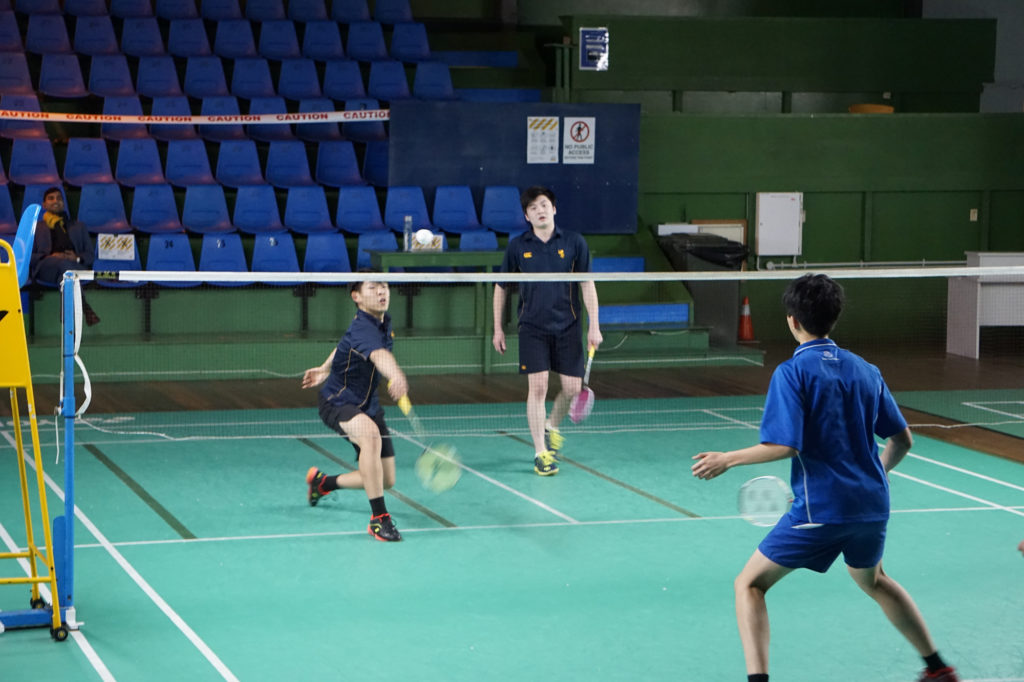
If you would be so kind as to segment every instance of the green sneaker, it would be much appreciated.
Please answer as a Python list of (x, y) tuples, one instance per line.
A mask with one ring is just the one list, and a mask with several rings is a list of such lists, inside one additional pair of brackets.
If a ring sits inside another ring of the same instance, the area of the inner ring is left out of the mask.
[(535, 465), (534, 467), (537, 474), (543, 476), (550, 476), (558, 473), (558, 467), (557, 460), (553, 452), (549, 450), (537, 454), (534, 461)]
[(316, 506), (320, 499), (328, 494), (321, 491), (320, 486), (325, 476), (317, 467), (312, 467), (307, 471), (306, 480), (308, 487), (308, 502), (310, 506)]
[(545, 445), (549, 452), (551, 452), (556, 461), (560, 461), (560, 452), (564, 445), (565, 439), (557, 428), (551, 427), (545, 427)]

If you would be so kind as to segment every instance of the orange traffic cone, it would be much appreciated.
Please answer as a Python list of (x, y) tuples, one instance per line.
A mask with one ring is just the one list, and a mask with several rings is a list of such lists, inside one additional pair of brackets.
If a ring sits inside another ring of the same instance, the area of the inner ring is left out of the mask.
[(742, 303), (739, 322), (738, 341), (742, 343), (755, 341), (750, 308), (749, 297), (744, 296)]

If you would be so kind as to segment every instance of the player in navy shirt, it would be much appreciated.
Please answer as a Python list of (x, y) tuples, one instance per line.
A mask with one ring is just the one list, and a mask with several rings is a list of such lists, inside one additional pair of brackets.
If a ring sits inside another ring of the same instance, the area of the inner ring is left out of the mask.
[[(586, 309), (588, 321), (587, 342), (589, 347), (597, 348), (603, 340), (599, 327), (597, 293), (593, 282), (550, 282), (520, 282), (520, 299), (518, 308), (519, 338), (519, 372), (528, 376), (527, 417), (535, 450), (534, 467), (538, 475), (549, 476), (558, 473), (557, 457), (564, 440), (557, 427), (568, 412), (571, 401), (581, 391), (584, 360), (581, 319), (582, 307)], [(590, 271), (590, 255), (586, 242), (579, 233), (564, 231), (555, 226), (555, 197), (551, 189), (531, 186), (521, 197), (525, 217), (533, 228), (509, 240), (501, 271), (509, 273), (566, 273)], [(498, 353), (505, 354), (506, 343), (502, 320), (507, 294), (505, 284), (496, 284), (493, 305), (494, 325), (493, 344)], [(554, 401), (550, 416), (546, 415), (549, 370), (556, 372), (560, 379), (560, 390)]]
[[(957, 673), (940, 658), (922, 617), (910, 595), (881, 568), (889, 509), (888, 472), (902, 460), (912, 445), (912, 435), (878, 369), (855, 354), (838, 347), (829, 337), (844, 305), (842, 287), (827, 276), (807, 274), (791, 282), (783, 297), (789, 329), (799, 344), (792, 358), (781, 364), (773, 374), (768, 391), (758, 445), (729, 452), (704, 452), (694, 456), (693, 475), (704, 480), (714, 478), (733, 466), (792, 458), (791, 478), (795, 501), (789, 513), (769, 532), (735, 581), (736, 609), (749, 682), (768, 682), (769, 625), (764, 593), (793, 569), (805, 568), (824, 573), (841, 553), (856, 584), (879, 604), (883, 612), (926, 661), (920, 681), (957, 682)], [(880, 454), (874, 436), (888, 440)]]
[(396, 400), (408, 392), (407, 378), (392, 354), (393, 336), (390, 316), (387, 312), (390, 300), (387, 282), (352, 282), (349, 290), (358, 310), (346, 333), (323, 364), (305, 371), (302, 383), (303, 389), (323, 384), (319, 394), (319, 414), (325, 423), (352, 443), (356, 452), (359, 470), (328, 477), (314, 467), (309, 468), (306, 478), (309, 504), (314, 507), (321, 498), (336, 489), (365, 489), (371, 508), (371, 520), (367, 532), (380, 541), (400, 541), (401, 537), (386, 508), (382, 491), (392, 488), (396, 477), (394, 450), (377, 394), (377, 387), (381, 378), (386, 380), (389, 394)]

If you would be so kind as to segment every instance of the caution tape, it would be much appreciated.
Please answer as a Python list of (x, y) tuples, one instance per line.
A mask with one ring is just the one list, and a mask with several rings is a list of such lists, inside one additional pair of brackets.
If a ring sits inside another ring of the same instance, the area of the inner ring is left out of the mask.
[(161, 116), (38, 112), (0, 109), (0, 119), (27, 121), (82, 122), (93, 123), (211, 125), (248, 124), (358, 122), (389, 121), (390, 112), (386, 109), (265, 114), (188, 116)]

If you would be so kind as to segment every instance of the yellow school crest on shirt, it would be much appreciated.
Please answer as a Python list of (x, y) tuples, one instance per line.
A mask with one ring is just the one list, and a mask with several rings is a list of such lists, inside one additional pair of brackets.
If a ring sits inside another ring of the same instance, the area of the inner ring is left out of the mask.
[(532, 258), (532, 252), (524, 252), (523, 257), (526, 258)]
[(558, 251), (557, 251), (560, 257), (560, 258), (564, 259), (565, 255), (564, 253), (564, 249), (558, 249)]

